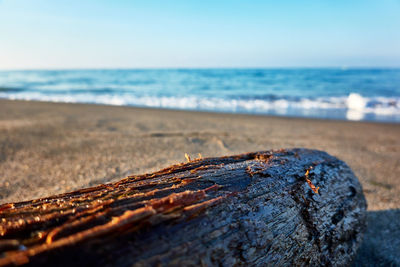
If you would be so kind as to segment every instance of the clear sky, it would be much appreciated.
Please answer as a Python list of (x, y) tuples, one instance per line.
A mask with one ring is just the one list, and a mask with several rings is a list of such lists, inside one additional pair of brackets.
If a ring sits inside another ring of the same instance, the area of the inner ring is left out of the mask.
[(0, 0), (0, 69), (126, 68), (205, 67), (331, 67), (355, 66), (368, 67), (400, 67), (400, 0), (344, 0), (294, 1), (208, 0), (157, 1), (151, 0), (136, 1), (70, 0)]

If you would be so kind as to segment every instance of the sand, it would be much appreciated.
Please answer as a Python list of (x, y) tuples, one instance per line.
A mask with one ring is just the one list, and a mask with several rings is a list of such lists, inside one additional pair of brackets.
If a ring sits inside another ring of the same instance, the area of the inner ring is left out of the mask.
[[(400, 229), (393, 226), (393, 220), (400, 221), (400, 124), (338, 121), (214, 113), (181, 111), (95, 105), (71, 104), (0, 100), (0, 203), (20, 201), (69, 191), (106, 182), (116, 181), (128, 175), (154, 171), (169, 165), (185, 161), (184, 152), (196, 158), (199, 152), (203, 157), (229, 155), (246, 152), (284, 148), (301, 147), (323, 150), (345, 161), (353, 170), (361, 182), (368, 202), (370, 227), (357, 262), (393, 263), (400, 264)], [(394, 252), (379, 252), (379, 247), (387, 243)], [(391, 235), (384, 231), (378, 231), (382, 228), (393, 229)], [(380, 240), (380, 234), (386, 240)]]

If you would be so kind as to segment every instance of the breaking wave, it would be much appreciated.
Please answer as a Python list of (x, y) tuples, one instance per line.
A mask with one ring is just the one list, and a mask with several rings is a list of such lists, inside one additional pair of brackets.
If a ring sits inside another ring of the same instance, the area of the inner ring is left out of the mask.
[(286, 97), (269, 97), (269, 99), (259, 99), (255, 98), (249, 99), (236, 98), (226, 99), (225, 98), (189, 96), (180, 97), (174, 96), (137, 96), (127, 93), (118, 95), (105, 92), (101, 94), (78, 93), (72, 94), (47, 94), (40, 92), (24, 92), (12, 91), (10, 92), (0, 92), (0, 97), (13, 100), (30, 100), (75, 103), (88, 103), (112, 105), (160, 108), (191, 110), (261, 114), (273, 114), (294, 116), (319, 117), (317, 113), (313, 116), (312, 112), (322, 112), (326, 115), (330, 112), (338, 114), (332, 118), (340, 118), (339, 114), (344, 112), (346, 118), (350, 120), (362, 120), (366, 115), (387, 116), (400, 116), (400, 97), (364, 97), (359, 94), (352, 93), (347, 96), (337, 97), (300, 98)]
[(77, 70), (41, 71), (0, 71), (0, 98), (26, 100), (81, 103), (88, 103), (191, 110), (295, 116), (331, 119), (366, 120), (400, 122), (400, 69), (345, 69), (211, 69), (117, 70)]

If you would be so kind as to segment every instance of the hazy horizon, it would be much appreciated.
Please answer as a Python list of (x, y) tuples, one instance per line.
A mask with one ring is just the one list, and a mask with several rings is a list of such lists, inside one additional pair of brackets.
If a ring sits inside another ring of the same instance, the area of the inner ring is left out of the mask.
[(392, 69), (395, 70), (400, 69), (400, 65), (398, 66), (311, 66), (313, 67), (305, 66), (269, 66), (263, 67), (239, 66), (237, 67), (233, 66), (225, 67), (206, 67), (208, 66), (198, 67), (187, 66), (179, 67), (92, 67), (60, 68), (57, 67), (53, 68), (22, 68), (0, 69), (0, 71), (6, 72), (15, 71), (76, 71), (85, 71), (118, 70), (232, 70), (239, 69), (248, 70), (285, 70), (308, 69), (321, 70), (325, 69), (340, 70), (383, 70), (387, 69), (388, 70)]

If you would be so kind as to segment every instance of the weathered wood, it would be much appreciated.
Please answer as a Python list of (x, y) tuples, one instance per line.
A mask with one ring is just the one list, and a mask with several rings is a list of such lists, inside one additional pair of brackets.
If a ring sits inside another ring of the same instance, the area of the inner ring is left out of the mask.
[(346, 164), (324, 152), (304, 149), (285, 150), (251, 153), (229, 157), (198, 159), (150, 174), (129, 177), (113, 184), (106, 184), (69, 193), (25, 202), (0, 205), (0, 266), (27, 264), (57, 266), (77, 265), (150, 266), (160, 265), (194, 266), (239, 265), (262, 266), (267, 264), (284, 265), (346, 265), (350, 263), (360, 243), (365, 226), (366, 204), (359, 182)]

